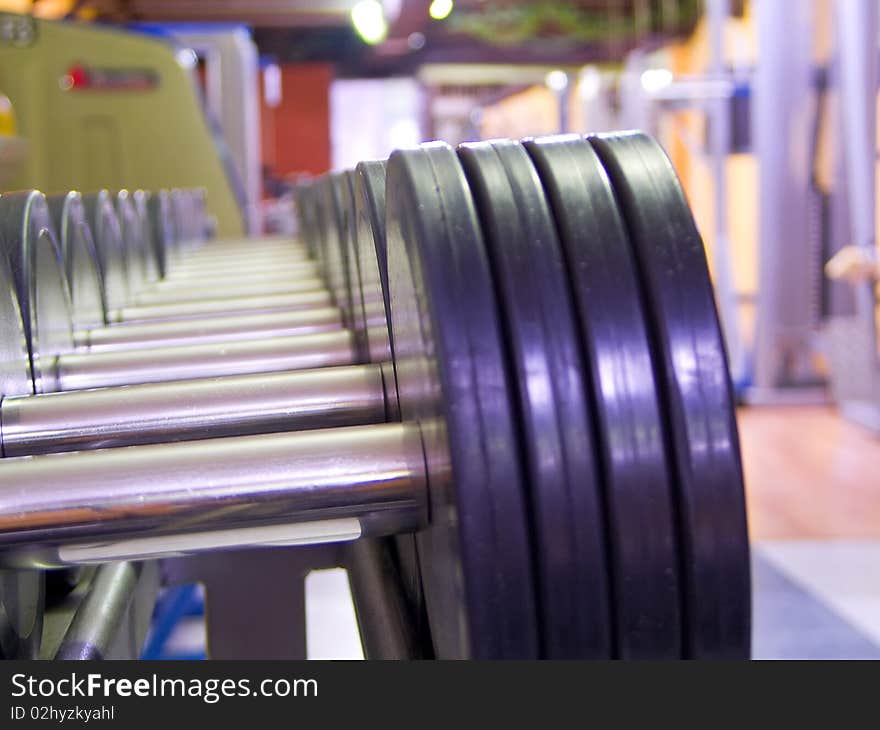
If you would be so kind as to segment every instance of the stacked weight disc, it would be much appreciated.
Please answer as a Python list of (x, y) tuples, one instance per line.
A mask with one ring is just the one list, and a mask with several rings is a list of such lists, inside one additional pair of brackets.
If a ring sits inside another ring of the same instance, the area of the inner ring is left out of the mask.
[[(199, 410), (227, 395), (279, 378), (279, 393), (303, 388), (303, 367), (325, 379), (332, 397), (343, 373), (369, 382), (374, 395), (368, 415), (340, 414), (328, 396), (310, 416), (260, 413), (193, 428), (177, 422), (160, 437), (119, 429), (112, 438), (80, 437), (74, 449), (222, 437), (232, 453), (250, 434), (398, 420), (419, 455), (407, 483), (428, 502), (416, 529), (372, 528), (348, 551), (356, 607), (367, 654), (374, 657), (551, 658), (739, 658), (749, 655), (749, 558), (738, 444), (726, 361), (702, 245), (673, 170), (657, 143), (639, 134), (483, 142), (454, 149), (436, 142), (301, 185), (297, 200), (302, 241), (201, 242), (203, 198), (189, 193), (72, 196), (51, 200), (54, 227), (40, 194), (0, 198), (4, 239), (22, 324), (8, 323), (6, 396), (11, 410), (31, 388), (20, 374), (30, 372), (37, 392), (132, 384), (56, 396), (77, 423), (77, 402), (125, 398), (161, 410), (170, 393), (202, 393)], [(31, 478), (42, 466), (0, 461), (0, 492), (8, 479)], [(70, 543), (67, 534), (87, 527), (68, 523), (54, 531), (41, 526), (39, 548)], [(20, 556), (30, 533), (2, 534), (0, 540), (10, 556)], [(35, 436), (24, 434), (13, 453), (37, 453)], [(161, 446), (124, 449), (161, 459)], [(85, 458), (65, 455), (74, 475)], [(28, 653), (22, 642), (6, 654)], [(184, 443), (167, 455), (189, 453)]]
[[(403, 418), (450, 423), (464, 413), (461, 429), (438, 436), (460, 473), (474, 472), (473, 483), (432, 490), (432, 514), (449, 515), (452, 503), (466, 506), (466, 514), (450, 514), (451, 535), (434, 525), (418, 537), (419, 576), (405, 575), (414, 612), (426, 601), (434, 647), (439, 654), (578, 656), (667, 657), (747, 656), (750, 630), (748, 548), (737, 435), (723, 347), (702, 246), (674, 172), (658, 145), (642, 134), (569, 137), (465, 145), (455, 153), (440, 145), (392, 155), (386, 187), (391, 331), (400, 392), (419, 395), (414, 406), (402, 397)], [(332, 279), (352, 282), (353, 295), (375, 300), (375, 276), (351, 265), (363, 236), (323, 235), (328, 219), (344, 232), (347, 216), (328, 191), (340, 187), (340, 175), (319, 181), (299, 197), (304, 233)], [(498, 520), (498, 534), (470, 555), (477, 535), (462, 534), (471, 519), (480, 527)], [(487, 394), (481, 409), (481, 380), (508, 393), (503, 408)], [(504, 627), (498, 605), (516, 605), (521, 614)], [(470, 377), (443, 368), (458, 359), (475, 365)], [(484, 322), (477, 313), (491, 309), (484, 296), (494, 290), (496, 312)], [(312, 194), (332, 202), (309, 217)], [(435, 353), (427, 363), (408, 357), (408, 348)], [(476, 608), (460, 610), (476, 594)]]

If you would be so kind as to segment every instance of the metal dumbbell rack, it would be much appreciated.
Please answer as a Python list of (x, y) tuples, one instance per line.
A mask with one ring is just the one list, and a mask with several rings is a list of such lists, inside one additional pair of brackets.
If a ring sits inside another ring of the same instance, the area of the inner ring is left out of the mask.
[[(724, 657), (749, 655), (749, 565), (742, 478), (729, 375), (702, 246), (677, 180), (663, 152), (647, 136), (631, 135), (481, 143), (453, 149), (436, 142), (321, 179), (298, 195), (304, 244), (275, 241), (214, 242), (179, 252), (167, 241), (167, 208), (187, 208), (186, 197), (88, 196), (81, 208), (73, 195), (56, 202), (64, 257), (59, 256), (43, 196), (0, 197), (4, 226), (13, 283), (3, 300), (4, 398), (0, 406), (4, 460), (0, 461), (0, 561), (21, 571), (241, 548), (351, 542), (353, 592), (367, 656), (510, 657)], [(275, 316), (292, 316), (285, 326), (324, 329), (316, 333), (279, 333)], [(198, 196), (176, 221), (198, 226)]]

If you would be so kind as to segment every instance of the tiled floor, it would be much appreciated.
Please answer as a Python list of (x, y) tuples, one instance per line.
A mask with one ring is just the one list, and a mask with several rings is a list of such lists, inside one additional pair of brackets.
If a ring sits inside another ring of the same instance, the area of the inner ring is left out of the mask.
[(880, 549), (880, 543), (839, 545), (833, 542), (795, 542), (761, 542), (753, 547), (753, 657), (761, 659), (833, 659), (837, 658), (880, 659), (880, 633), (876, 632), (877, 604), (880, 599), (880, 585), (875, 576), (869, 581), (849, 583), (849, 590), (840, 591), (841, 583), (847, 585), (847, 579), (840, 580), (837, 561), (845, 556), (857, 565), (874, 559)]
[(750, 529), (753, 540), (755, 623), (754, 654), (759, 657), (880, 657), (880, 437), (841, 419), (831, 408), (790, 406), (743, 409), (740, 413), (740, 431), (746, 476)]
[(739, 412), (740, 434), (746, 480), (750, 528), (753, 539), (880, 539), (880, 437), (841, 419), (831, 408), (785, 406), (744, 408)]

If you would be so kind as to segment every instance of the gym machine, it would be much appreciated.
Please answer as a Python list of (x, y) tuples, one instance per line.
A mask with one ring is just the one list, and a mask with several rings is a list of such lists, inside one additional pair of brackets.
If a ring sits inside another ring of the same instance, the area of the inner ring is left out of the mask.
[[(368, 657), (507, 658), (695, 658), (748, 656), (750, 639), (749, 554), (742, 477), (730, 378), (703, 247), (674, 172), (658, 144), (642, 134), (485, 141), (458, 147), (430, 143), (315, 180), (297, 194), (302, 241), (274, 239), (201, 241), (198, 193), (68, 195), (48, 202), (37, 192), (0, 197), (3, 395), (0, 405), (0, 561), (19, 586), (31, 581), (32, 622), (7, 620), (3, 654), (22, 657), (38, 651), (41, 581), (76, 566), (105, 564), (93, 589), (118, 606), (135, 583), (133, 571), (146, 560), (248, 547), (310, 546), (344, 541), (359, 624)], [(91, 593), (61, 646), (104, 641)], [(7, 618), (26, 614), (19, 591), (0, 592)], [(277, 332), (272, 317), (283, 313), (313, 332)]]

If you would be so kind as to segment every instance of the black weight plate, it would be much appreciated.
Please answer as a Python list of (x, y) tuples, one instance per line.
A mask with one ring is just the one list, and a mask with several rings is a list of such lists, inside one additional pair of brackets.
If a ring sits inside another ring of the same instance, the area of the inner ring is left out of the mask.
[(322, 255), (321, 246), (323, 226), (320, 207), (319, 182), (317, 179), (311, 182), (310, 187), (307, 194), (306, 201), (309, 205), (310, 214), (308, 231), (310, 237), (308, 243), (311, 255), (320, 265)]
[(0, 195), (0, 230), (3, 252), (9, 262), (18, 295), (25, 332), (27, 337), (36, 392), (43, 392), (42, 363), (51, 363), (57, 355), (71, 351), (73, 347), (72, 324), (69, 289), (54, 229), (45, 196), (37, 190)]
[(137, 216), (140, 231), (141, 247), (140, 253), (143, 263), (144, 276), (147, 282), (152, 282), (160, 278), (160, 254), (157, 249), (159, 232), (154, 229), (153, 220), (151, 214), (151, 201), (154, 194), (148, 191), (137, 189), (132, 194), (132, 199)]
[(190, 189), (190, 193), (193, 203), (193, 217), (194, 231), (199, 242), (203, 243), (216, 233), (216, 219), (208, 217), (207, 198), (207, 190), (203, 187)]
[(48, 197), (49, 208), (57, 231), (70, 292), (74, 326), (82, 329), (106, 325), (106, 305), (102, 281), (97, 261), (97, 254), (80, 193), (72, 191), (64, 195)]
[(350, 328), (354, 329), (353, 320), (355, 313), (355, 295), (359, 287), (359, 283), (355, 251), (354, 234), (355, 219), (354, 186), (355, 181), (353, 169), (339, 173), (340, 198), (342, 206), (342, 225), (339, 242), (342, 267), (342, 290), (340, 296), (343, 322)]
[[(170, 191), (170, 196), (172, 219), (172, 223), (174, 231), (174, 237), (180, 252), (192, 247), (192, 242), (188, 236), (187, 220), (188, 214), (186, 207), (186, 200), (182, 190), (175, 188)], [(94, 229), (93, 223), (93, 231), (97, 239), (99, 234)]]
[(119, 190), (115, 196), (116, 210), (121, 227), (123, 247), (123, 260), (130, 292), (139, 292), (143, 290), (146, 280), (146, 275), (144, 257), (144, 246), (141, 223), (135, 207), (132, 194), (126, 190)]
[(326, 175), (316, 181), (315, 199), (316, 203), (318, 229), (318, 236), (317, 240), (318, 250), (318, 260), (320, 261), (322, 274), (325, 278), (328, 276), (327, 263), (328, 228), (330, 224), (330, 217), (325, 198), (324, 191), (326, 183)]
[(309, 253), (314, 259), (317, 255), (315, 244), (316, 236), (315, 205), (313, 201), (312, 194), (314, 183), (313, 179), (305, 179), (298, 182), (294, 189), (294, 203), (297, 220), (298, 237), (306, 246)]
[[(40, 571), (22, 570), (0, 570), (0, 659), (35, 659), (38, 655), (43, 622), (44, 576)], [(26, 336), (17, 291), (5, 256), (0, 265), (0, 396), (33, 394), (33, 383)], [(0, 196), (0, 232), (6, 245), (7, 239), (22, 235), (22, 211), (18, 205), (5, 206), (1, 203), (10, 196)]]
[(342, 313), (344, 325), (348, 326), (349, 322), (350, 305), (348, 289), (347, 259), (344, 246), (346, 227), (345, 215), (348, 184), (344, 173), (330, 173), (322, 181), (322, 211), (324, 219), (323, 257), (326, 281), (331, 294)]
[(203, 189), (186, 188), (171, 192), (173, 205), (175, 200), (174, 196), (176, 193), (176, 203), (179, 229), (181, 233), (181, 240), (186, 248), (197, 248), (204, 242), (207, 232), (205, 214), (205, 198)]
[(438, 658), (536, 658), (539, 654), (539, 633), (523, 479), (517, 448), (510, 388), (489, 266), (473, 201), (455, 151), (440, 142), (394, 153), (387, 164), (386, 223), (390, 315), (401, 416), (405, 423), (418, 424), (425, 450), (432, 524), (417, 535), (418, 555), (434, 650)]
[(318, 178), (311, 178), (302, 182), (298, 189), (296, 200), (300, 226), (300, 234), (307, 246), (310, 254), (313, 258), (318, 259), (320, 253), (319, 248), (321, 236), (320, 222), (318, 218), (318, 207), (320, 202)]
[[(361, 294), (353, 303), (355, 314), (353, 318), (362, 357), (365, 361), (377, 363), (390, 363), (392, 357), (387, 313), (391, 311), (388, 302), (385, 220), (385, 201), (386, 163), (382, 161), (366, 161), (358, 164), (354, 174), (354, 193), (355, 219), (353, 233), (357, 261), (356, 266), (360, 282), (354, 289)], [(385, 588), (401, 595), (391, 596), (390, 603), (406, 605), (413, 640), (410, 646), (417, 656), (430, 656), (430, 641), (414, 536), (408, 533), (383, 542), (381, 549), (386, 561), (396, 567), (384, 582)], [(383, 375), (386, 379), (387, 420), (398, 420), (393, 368), (383, 368)]]
[(345, 239), (343, 248), (346, 259), (346, 268), (348, 272), (348, 297), (349, 309), (347, 321), (349, 326), (353, 333), (359, 357), (362, 361), (366, 361), (365, 338), (366, 325), (362, 305), (361, 278), (358, 256), (357, 235), (357, 215), (356, 188), (357, 176), (355, 170), (347, 170), (345, 174), (348, 194), (346, 198), (345, 223)]
[(615, 622), (615, 654), (623, 658), (679, 658), (682, 651), (677, 549), (670, 479), (652, 368), (649, 344), (632, 256), (607, 176), (591, 147), (578, 137), (566, 136), (526, 141), (526, 147), (537, 168), (553, 210), (566, 260), (584, 348), (585, 372), (592, 384), (594, 413), (602, 466), (612, 571), (612, 600)]
[(387, 267), (385, 233), (385, 161), (368, 161), (359, 163), (355, 171), (355, 215), (354, 236), (359, 280), (360, 300), (353, 303), (356, 314), (354, 318), (355, 330), (361, 344), (363, 357), (370, 362), (386, 362), (391, 360), (391, 346), (387, 320), (388, 302)]
[(603, 499), (580, 351), (580, 342), (569, 292), (565, 263), (541, 183), (525, 149), (517, 142), (493, 141), (461, 146), (459, 153), (481, 221), (499, 304), (514, 389), (518, 397), (518, 421), (527, 477), (538, 589), (538, 605), (542, 628), (542, 653), (545, 658), (611, 658), (612, 639)]
[[(83, 201), (86, 211), (87, 221), (91, 229), (98, 257), (99, 269), (103, 279), (107, 305), (109, 309), (114, 311), (128, 305), (130, 295), (124, 257), (124, 246), (120, 223), (109, 191), (104, 190), (83, 195)], [(172, 192), (172, 207), (176, 241), (182, 242), (181, 234), (183, 226), (179, 219), (182, 214), (182, 206), (181, 191), (176, 190)]]
[(589, 138), (610, 176), (634, 246), (652, 339), (661, 402), (671, 439), (683, 555), (685, 656), (699, 658), (746, 658), (750, 652), (751, 614), (749, 547), (743, 481), (732, 387), (703, 244), (672, 165), (656, 141), (639, 132)]
[(313, 256), (317, 261), (320, 274), (326, 279), (327, 275), (326, 253), (325, 248), (326, 244), (327, 214), (323, 195), (325, 177), (321, 177), (313, 181), (308, 196), (312, 206), (314, 221)]
[(174, 237), (174, 230), (170, 196), (168, 190), (159, 190), (150, 195), (147, 202), (147, 212), (152, 233), (152, 241), (155, 248), (154, 253), (158, 264), (160, 276), (164, 278), (178, 256), (177, 243)]
[(333, 213), (332, 196), (329, 190), (331, 177), (327, 174), (320, 177), (315, 181), (315, 189), (314, 196), (318, 225), (318, 260), (321, 265), (321, 273), (329, 288), (330, 284), (330, 265), (329, 254), (330, 240), (336, 227), (335, 219)]
[(182, 189), (175, 189), (170, 190), (171, 208), (175, 240), (179, 251), (184, 251), (199, 247), (204, 241), (206, 236), (205, 201), (204, 190)]
[(158, 262), (160, 275), (164, 278), (178, 257), (179, 252), (174, 230), (170, 193), (166, 190), (162, 189), (152, 193), (148, 201), (148, 213), (150, 220), (156, 248), (155, 254)]
[(11, 271), (5, 259), (0, 259), (0, 400), (4, 396), (29, 395), (33, 393), (34, 387), (27, 340), (15, 285), (12, 278)]

